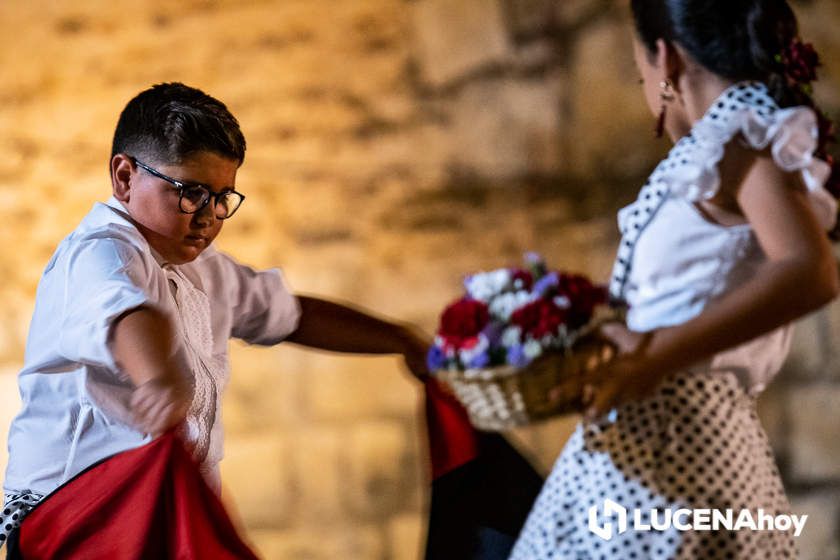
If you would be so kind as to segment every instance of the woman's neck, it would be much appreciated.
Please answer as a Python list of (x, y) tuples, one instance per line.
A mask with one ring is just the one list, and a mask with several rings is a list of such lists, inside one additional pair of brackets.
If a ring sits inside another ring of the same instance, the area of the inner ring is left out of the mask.
[(699, 67), (685, 73), (682, 80), (682, 101), (684, 106), (685, 116), (689, 130), (696, 121), (701, 119), (715, 100), (728, 88), (732, 86), (734, 82), (714, 74), (703, 68)]

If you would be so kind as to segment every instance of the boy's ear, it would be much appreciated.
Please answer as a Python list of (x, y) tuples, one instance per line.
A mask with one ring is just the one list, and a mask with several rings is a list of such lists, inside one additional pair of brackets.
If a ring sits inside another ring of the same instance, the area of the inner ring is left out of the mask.
[(126, 203), (129, 202), (131, 185), (131, 177), (134, 170), (134, 165), (130, 157), (120, 153), (113, 156), (111, 163), (111, 174), (113, 194), (118, 201)]

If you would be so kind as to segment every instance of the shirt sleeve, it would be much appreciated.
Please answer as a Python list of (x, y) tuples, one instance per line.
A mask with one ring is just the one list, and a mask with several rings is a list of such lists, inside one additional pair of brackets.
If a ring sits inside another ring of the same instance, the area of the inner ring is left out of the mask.
[(287, 286), (282, 272), (278, 269), (272, 269), (259, 271), (236, 262), (229, 256), (219, 253), (222, 264), (227, 293), (231, 294), (232, 310), (231, 336), (252, 344), (271, 345), (279, 343), (296, 330), (301, 313), (299, 303)]
[(70, 361), (108, 368), (113, 371), (118, 371), (110, 345), (111, 326), (116, 318), (127, 311), (151, 302), (147, 290), (150, 278), (137, 249), (128, 243), (114, 239), (97, 238), (81, 242), (68, 250), (60, 267), (63, 276), (55, 279), (63, 282), (63, 306), (58, 345), (60, 353)]

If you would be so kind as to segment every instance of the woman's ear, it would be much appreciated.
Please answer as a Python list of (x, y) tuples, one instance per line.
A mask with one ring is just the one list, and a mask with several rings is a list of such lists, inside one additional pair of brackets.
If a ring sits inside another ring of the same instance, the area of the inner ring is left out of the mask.
[(662, 80), (671, 80), (675, 88), (679, 88), (680, 78), (685, 70), (685, 62), (683, 52), (678, 45), (665, 41), (665, 39), (656, 39), (656, 67), (662, 69)]
[(119, 153), (114, 155), (111, 161), (111, 174), (113, 194), (118, 201), (125, 203), (129, 202), (131, 186), (131, 177), (134, 170), (134, 164), (130, 157), (124, 154)]

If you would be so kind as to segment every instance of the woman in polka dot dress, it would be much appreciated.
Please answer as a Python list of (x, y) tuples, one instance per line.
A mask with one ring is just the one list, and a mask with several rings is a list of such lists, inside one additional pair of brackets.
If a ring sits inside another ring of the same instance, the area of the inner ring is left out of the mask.
[[(825, 187), (832, 170), (824, 160), (828, 129), (808, 93), (816, 61), (812, 48), (798, 41), (796, 18), (785, 0), (631, 0), (635, 24), (635, 55), (649, 106), (676, 145), (641, 190), (638, 200), (618, 213), (622, 237), (610, 287), (612, 296), (628, 304), (627, 325), (610, 325), (603, 333), (619, 348), (619, 357), (594, 376), (586, 390), (587, 414), (566, 445), (533, 508), (510, 557), (514, 560), (569, 559), (764, 559), (795, 558), (794, 529), (752, 530), (747, 517), (736, 523), (744, 509), (755, 522), (791, 512), (768, 441), (756, 415), (756, 397), (778, 371), (790, 346), (790, 322), (827, 303), (838, 294), (838, 274), (826, 232), (835, 227), (837, 204)], [(732, 520), (684, 517), (669, 525), (665, 516), (681, 508), (732, 511)], [(627, 525), (623, 527), (621, 508), (627, 509)], [(658, 518), (657, 529), (643, 530)], [(692, 518), (701, 526), (687, 529)]]

